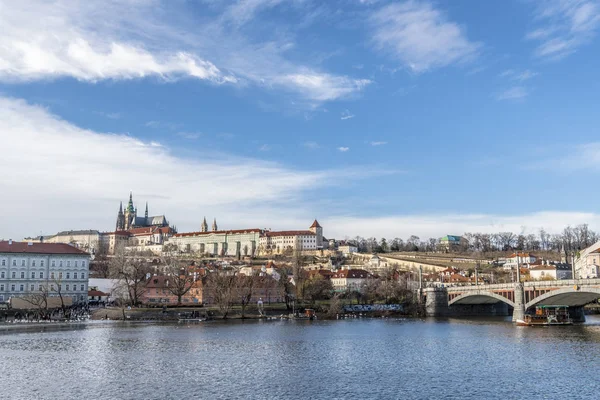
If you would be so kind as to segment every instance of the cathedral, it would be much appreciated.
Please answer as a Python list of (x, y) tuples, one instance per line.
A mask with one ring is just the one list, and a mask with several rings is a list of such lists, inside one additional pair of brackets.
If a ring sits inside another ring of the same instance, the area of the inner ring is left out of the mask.
[(168, 227), (169, 223), (164, 215), (158, 216), (148, 216), (148, 203), (146, 203), (145, 213), (143, 217), (137, 217), (137, 209), (133, 206), (132, 194), (130, 191), (129, 201), (127, 207), (123, 211), (123, 206), (121, 202), (117, 218), (116, 227), (116, 231), (126, 231), (134, 228), (147, 227)]

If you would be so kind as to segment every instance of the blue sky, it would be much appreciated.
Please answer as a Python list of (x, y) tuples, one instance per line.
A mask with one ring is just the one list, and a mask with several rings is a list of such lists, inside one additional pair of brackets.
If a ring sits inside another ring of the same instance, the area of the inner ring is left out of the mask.
[(600, 154), (600, 106), (599, 55), (600, 1), (586, 0), (475, 2), (344, 0), (323, 2), (307, 0), (185, 1), (133, 0), (129, 1), (0, 2), (4, 44), (0, 51), (0, 129), (5, 147), (0, 166), (7, 173), (0, 180), (5, 199), (0, 237), (19, 237), (68, 229), (112, 229), (118, 204), (132, 190), (140, 208), (149, 200), (151, 212), (165, 214), (182, 231), (197, 230), (203, 216), (216, 217), (223, 228), (264, 227), (299, 230), (318, 216), (330, 236), (438, 236), (474, 231), (534, 231), (542, 227), (554, 231), (585, 221), (600, 230), (596, 201)]

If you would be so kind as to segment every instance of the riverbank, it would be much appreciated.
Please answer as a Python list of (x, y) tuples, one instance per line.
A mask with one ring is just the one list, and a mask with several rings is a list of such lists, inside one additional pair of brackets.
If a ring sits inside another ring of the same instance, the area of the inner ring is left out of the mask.
[[(229, 312), (225, 318), (216, 307), (178, 308), (169, 308), (165, 310), (157, 308), (137, 308), (125, 309), (114, 307), (103, 308), (95, 311), (91, 314), (90, 319), (95, 321), (100, 320), (156, 321), (178, 321), (182, 319), (187, 319), (191, 320), (195, 319), (230, 319), (228, 320), (277, 318), (281, 317), (288, 318), (290, 313), (284, 305), (280, 306), (273, 306), (266, 309), (262, 315), (256, 310), (246, 310), (242, 316), (241, 309), (235, 307)], [(392, 311), (356, 312), (341, 312), (333, 314), (317, 310), (316, 313), (317, 319), (324, 320), (333, 320), (343, 318), (380, 318), (411, 317), (405, 313)]]

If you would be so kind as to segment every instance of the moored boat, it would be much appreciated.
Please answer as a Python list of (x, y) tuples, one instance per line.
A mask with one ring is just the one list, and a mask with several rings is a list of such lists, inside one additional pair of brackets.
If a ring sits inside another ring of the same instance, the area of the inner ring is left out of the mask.
[(518, 319), (515, 323), (519, 326), (553, 326), (572, 325), (573, 323), (568, 311), (568, 306), (558, 305), (541, 305), (536, 307), (534, 314), (526, 314), (523, 320)]

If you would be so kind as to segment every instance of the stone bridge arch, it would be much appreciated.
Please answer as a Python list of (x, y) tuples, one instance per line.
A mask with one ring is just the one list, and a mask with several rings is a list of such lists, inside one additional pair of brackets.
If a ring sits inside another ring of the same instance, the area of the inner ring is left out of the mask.
[(600, 298), (600, 288), (596, 287), (579, 287), (576, 289), (572, 286), (550, 291), (539, 296), (526, 303), (525, 308), (526, 310), (539, 304), (552, 305), (582, 306)]
[(448, 302), (449, 307), (454, 304), (490, 304), (500, 302), (506, 303), (509, 306), (514, 308), (515, 306), (514, 302), (505, 297), (493, 292), (483, 291), (476, 292), (467, 292), (460, 295), (454, 298)]

